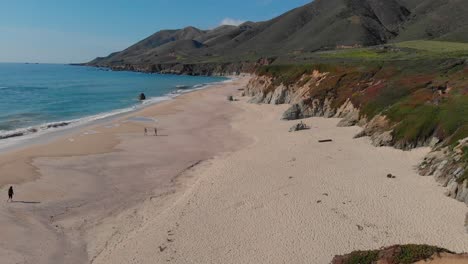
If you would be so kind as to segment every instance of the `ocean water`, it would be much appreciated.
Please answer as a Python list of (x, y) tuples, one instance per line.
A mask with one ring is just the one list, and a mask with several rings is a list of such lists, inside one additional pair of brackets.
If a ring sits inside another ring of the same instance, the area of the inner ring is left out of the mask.
[[(226, 78), (149, 74), (130, 72), (117, 72), (91, 67), (50, 64), (22, 64), (0, 63), (0, 143), (17, 138), (59, 129), (65, 127), (84, 123), (137, 109), (145, 104), (171, 99), (179, 94), (195, 89), (199, 89), (213, 83), (226, 81)], [(138, 99), (138, 95), (143, 92), (149, 99), (142, 104)]]

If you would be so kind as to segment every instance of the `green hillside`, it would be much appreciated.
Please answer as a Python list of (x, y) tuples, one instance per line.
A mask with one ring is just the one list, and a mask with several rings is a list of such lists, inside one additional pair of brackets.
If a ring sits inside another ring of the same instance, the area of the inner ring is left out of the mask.
[(192, 27), (176, 30), (163, 30), (139, 42), (123, 51), (114, 53), (106, 57), (98, 58), (88, 64), (97, 66), (142, 65), (171, 64), (176, 63), (187, 64), (217, 62), (234, 62), (240, 60), (255, 61), (263, 57), (291, 57), (318, 52), (386, 45), (402, 49), (398, 52), (373, 49), (340, 51), (322, 54), (326, 57), (342, 56), (351, 58), (360, 57), (373, 59), (406, 57), (413, 50), (417, 50), (417, 56), (424, 55), (423, 51), (434, 53), (466, 52), (462, 44), (448, 44), (439, 41), (458, 42), (468, 42), (468, 6), (464, 0), (316, 0), (308, 4), (290, 11), (269, 21), (259, 22), (248, 22), (238, 26), (224, 26), (211, 30), (202, 30)]

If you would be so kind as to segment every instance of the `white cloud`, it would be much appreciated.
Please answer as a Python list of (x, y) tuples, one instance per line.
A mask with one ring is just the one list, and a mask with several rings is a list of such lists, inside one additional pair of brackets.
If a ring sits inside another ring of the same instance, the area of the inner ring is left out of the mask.
[(221, 21), (220, 25), (231, 25), (238, 26), (244, 23), (246, 21), (242, 20), (229, 18), (225, 18)]

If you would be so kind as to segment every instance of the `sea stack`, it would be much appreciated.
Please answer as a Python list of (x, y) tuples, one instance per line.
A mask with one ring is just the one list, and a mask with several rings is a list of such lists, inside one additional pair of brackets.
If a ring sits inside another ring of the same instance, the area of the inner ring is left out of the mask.
[(146, 100), (146, 97), (144, 93), (141, 93), (139, 96), (139, 100), (142, 101)]

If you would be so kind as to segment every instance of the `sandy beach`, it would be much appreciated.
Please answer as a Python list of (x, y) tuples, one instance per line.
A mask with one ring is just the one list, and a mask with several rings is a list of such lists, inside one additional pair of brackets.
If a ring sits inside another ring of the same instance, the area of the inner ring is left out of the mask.
[[(114, 219), (122, 212), (130, 209), (145, 201), (174, 192), (177, 188), (174, 179), (187, 168), (218, 155), (240, 148), (244, 141), (241, 135), (232, 131), (230, 118), (241, 110), (227, 102), (226, 96), (237, 91), (237, 87), (244, 85), (245, 78), (234, 82), (183, 95), (172, 100), (160, 103), (111, 121), (71, 132), (49, 143), (39, 144), (0, 155), (0, 184), (6, 201), (6, 190), (11, 183), (15, 188), (15, 203), (0, 203), (0, 227), (2, 235), (0, 254), (3, 263), (89, 263), (113, 235), (124, 230), (106, 230), (105, 219)], [(132, 227), (145, 219), (135, 214), (130, 214)], [(158, 127), (158, 137), (154, 136), (153, 127)], [(144, 136), (144, 127), (149, 127), (148, 136)], [(156, 122), (146, 122), (154, 118)]]
[[(247, 97), (232, 103), (225, 99), (245, 86), (248, 78), (240, 78), (231, 82), (184, 95), (117, 119), (71, 133), (50, 143), (34, 146), (0, 155), (0, 184), (6, 200), (6, 189), (9, 184), (15, 184), (17, 202), (0, 204), (0, 258), (8, 263), (286, 263), (329, 263), (334, 255), (398, 244), (414, 243), (435, 245), (459, 252), (468, 252), (468, 238), (464, 226), (467, 206), (443, 195), (444, 190), (430, 177), (420, 177), (414, 168), (430, 150), (426, 147), (405, 152), (391, 148), (374, 148), (367, 138), (353, 139), (360, 127), (337, 128), (338, 119), (312, 118), (304, 120), (312, 129), (289, 134), (288, 129), (297, 122), (281, 121), (280, 116), (289, 106), (247, 104)], [(160, 136), (143, 136), (144, 126), (157, 126)], [(141, 122), (134, 117), (156, 118), (156, 123)], [(332, 143), (317, 143), (320, 139), (333, 139)], [(393, 179), (386, 178), (389, 173), (397, 177)]]

